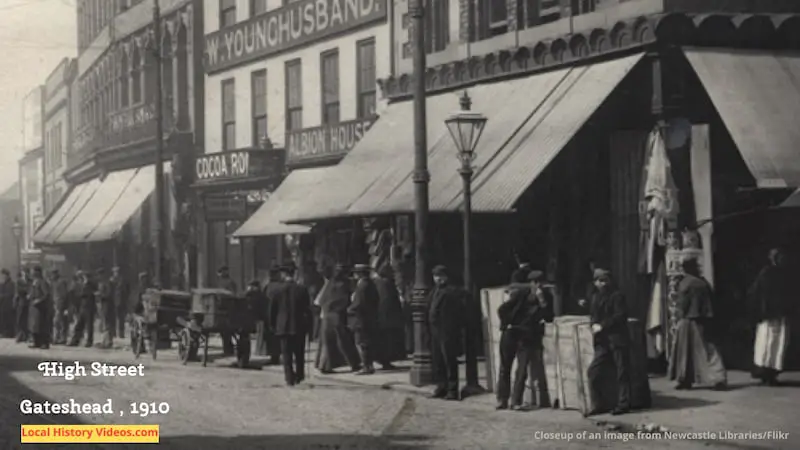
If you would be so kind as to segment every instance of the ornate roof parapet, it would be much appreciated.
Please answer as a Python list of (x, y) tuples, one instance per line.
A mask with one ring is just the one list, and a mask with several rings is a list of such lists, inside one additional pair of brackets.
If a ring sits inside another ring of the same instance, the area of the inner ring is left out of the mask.
[[(800, 14), (698, 14), (671, 13), (636, 17), (616, 23), (610, 27), (561, 36), (541, 41), (535, 44), (500, 50), (487, 54), (431, 67), (426, 70), (426, 85), (429, 93), (444, 92), (495, 79), (520, 76), (541, 72), (630, 51), (656, 44), (671, 46), (690, 46), (781, 49), (800, 49)], [(411, 95), (412, 74), (405, 73), (379, 80), (378, 84), (384, 97), (392, 101), (404, 99)]]

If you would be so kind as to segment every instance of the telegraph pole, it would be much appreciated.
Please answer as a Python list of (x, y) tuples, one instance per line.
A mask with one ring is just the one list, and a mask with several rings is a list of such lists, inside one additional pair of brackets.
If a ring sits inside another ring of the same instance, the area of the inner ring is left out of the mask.
[(155, 43), (154, 50), (156, 54), (154, 59), (156, 67), (156, 137), (154, 206), (155, 214), (155, 255), (154, 278), (162, 288), (167, 288), (164, 273), (164, 243), (163, 222), (164, 218), (163, 209), (164, 196), (163, 139), (163, 118), (162, 67), (161, 18), (159, 0), (154, 0), (153, 17)]

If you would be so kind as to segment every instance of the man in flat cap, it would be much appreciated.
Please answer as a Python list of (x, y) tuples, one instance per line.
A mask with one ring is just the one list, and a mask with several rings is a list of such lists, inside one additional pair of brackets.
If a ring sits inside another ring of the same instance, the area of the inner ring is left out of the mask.
[(434, 376), (436, 378), (437, 386), (432, 396), (434, 398), (443, 398), (447, 400), (460, 400), (459, 393), (459, 373), (458, 356), (462, 343), (462, 335), (465, 325), (466, 293), (460, 288), (455, 286), (450, 283), (448, 271), (445, 266), (439, 265), (432, 270), (435, 286), (430, 295), (429, 321), (431, 337), (431, 347)]
[(69, 346), (78, 346), (85, 333), (86, 335), (85, 347), (92, 347), (94, 342), (94, 325), (97, 308), (96, 297), (98, 289), (89, 272), (81, 272), (80, 293), (80, 306), (78, 319), (74, 328), (72, 339), (70, 341)]
[(36, 265), (33, 270), (33, 278), (28, 295), (30, 307), (29, 312), (29, 327), (32, 337), (32, 343), (31, 348), (40, 348), (44, 349), (49, 348), (49, 340), (50, 336), (49, 323), (49, 316), (53, 307), (50, 301), (50, 291), (49, 287), (44, 279), (42, 267)]
[[(589, 305), (591, 326), (594, 344), (594, 357), (587, 371), (593, 408), (588, 415), (598, 414), (610, 410), (603, 402), (603, 394), (610, 390), (604, 383), (608, 377), (604, 376), (612, 367), (616, 368), (617, 400), (616, 405), (612, 410), (612, 414), (617, 415), (629, 412), (631, 403), (629, 339), (628, 322), (628, 311), (625, 298), (613, 282), (610, 271), (598, 267), (593, 274), (595, 288)], [(578, 303), (584, 307), (588, 305), (584, 299)]]
[(282, 287), (270, 302), (270, 327), (280, 341), (281, 351), (286, 384), (292, 386), (302, 382), (305, 377), (305, 342), (311, 322), (311, 303), (307, 289), (297, 284), (294, 279), (295, 269), (293, 265), (286, 265), (281, 268), (283, 280)]
[(374, 283), (370, 278), (370, 265), (358, 264), (353, 267), (353, 273), (356, 278), (356, 285), (352, 297), (352, 301), (348, 309), (348, 326), (354, 333), (356, 345), (362, 361), (362, 369), (356, 374), (363, 375), (374, 374), (374, 343), (377, 337), (378, 325), (378, 308), (380, 300), (378, 291)]
[(261, 346), (257, 341), (257, 355), (269, 355), (269, 360), (268, 364), (273, 365), (279, 364), (281, 351), (279, 339), (274, 335), (273, 331), (270, 327), (269, 316), (272, 301), (280, 295), (284, 287), (280, 266), (274, 264), (269, 270), (269, 278), (263, 289), (266, 302), (263, 314), (264, 317)]
[[(544, 325), (546, 321), (553, 320), (549, 313), (550, 298), (541, 287), (545, 274), (538, 270), (525, 270), (519, 269), (513, 275), (509, 291), (510, 297), (498, 310), (502, 333), (500, 343), (500, 353), (501, 357), (497, 409), (507, 409), (509, 396), (513, 397), (511, 408), (517, 410), (529, 410), (535, 407), (549, 407), (550, 403), (543, 363), (543, 347)], [(534, 387), (532, 404), (523, 404), (526, 382), (529, 375), (531, 379), (531, 383)], [(511, 367), (515, 358), (517, 359), (517, 368), (515, 376), (512, 396), (510, 387)]]
[(62, 345), (66, 344), (69, 325), (69, 287), (66, 279), (63, 278), (58, 269), (53, 269), (51, 273), (51, 289), (54, 308), (54, 331), (53, 344), (58, 345)]
[[(226, 266), (222, 266), (217, 270), (219, 288), (230, 291), (233, 295), (237, 295), (238, 291), (238, 287), (235, 281), (230, 276), (229, 268)], [(227, 332), (222, 332), (221, 337), (223, 345), (223, 353), (226, 357), (234, 354), (234, 349), (232, 335)]]
[(129, 308), (130, 288), (128, 283), (121, 271), (120, 267), (116, 266), (112, 268), (112, 275), (109, 281), (112, 294), (112, 303), (114, 311), (113, 324), (114, 324), (113, 335), (120, 338), (125, 337), (125, 330), (126, 318)]

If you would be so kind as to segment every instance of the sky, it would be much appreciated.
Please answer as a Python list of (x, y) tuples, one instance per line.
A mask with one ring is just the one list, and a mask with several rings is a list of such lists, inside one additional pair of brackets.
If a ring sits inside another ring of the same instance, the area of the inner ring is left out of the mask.
[(75, 57), (77, 53), (76, 11), (75, 0), (0, 0), (0, 193), (14, 183), (18, 177), (17, 162), (21, 156), (23, 120), (22, 103), (24, 98), (31, 90), (44, 83), (47, 77), (64, 57)]

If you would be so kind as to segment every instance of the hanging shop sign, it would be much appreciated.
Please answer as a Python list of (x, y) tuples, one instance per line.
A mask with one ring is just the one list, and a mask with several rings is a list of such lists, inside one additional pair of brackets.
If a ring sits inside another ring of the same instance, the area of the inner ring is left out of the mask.
[(341, 122), (337, 124), (305, 129), (287, 133), (287, 165), (294, 166), (340, 158), (347, 154), (360, 140), (373, 124), (377, 118), (370, 118)]
[(195, 158), (195, 184), (207, 184), (228, 181), (244, 181), (250, 179), (264, 177), (280, 176), (283, 170), (284, 152), (280, 150), (247, 149), (243, 150), (206, 154)]
[(247, 219), (247, 200), (245, 196), (231, 195), (219, 195), (215, 196), (209, 196), (205, 197), (204, 202), (205, 220), (210, 222), (231, 221), (238, 221)]
[(206, 71), (210, 73), (223, 69), (327, 38), (379, 20), (386, 20), (387, 14), (386, 0), (299, 0), (282, 7), (207, 35), (205, 39)]

